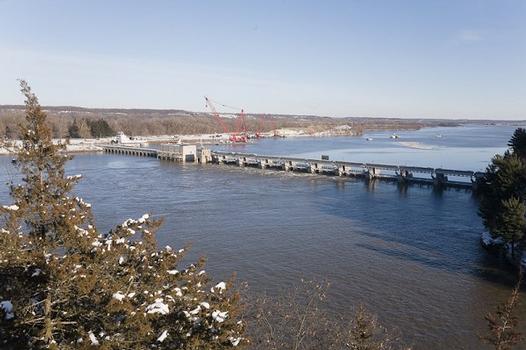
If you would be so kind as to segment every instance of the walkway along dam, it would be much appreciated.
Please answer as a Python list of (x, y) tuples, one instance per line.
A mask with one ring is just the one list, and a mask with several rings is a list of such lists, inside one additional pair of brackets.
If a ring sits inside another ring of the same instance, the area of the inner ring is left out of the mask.
[(196, 145), (187, 145), (171, 144), (161, 145), (160, 149), (114, 144), (102, 146), (104, 153), (118, 154), (145, 157), (153, 157), (161, 160), (181, 162), (194, 162), (204, 164), (223, 164), (244, 167), (248, 167), (317, 174), (328, 176), (352, 177), (363, 178), (367, 180), (380, 179), (409, 184), (416, 183), (432, 185), (436, 187), (452, 187), (470, 189), (476, 185), (476, 180), (484, 174), (479, 172), (449, 169), (400, 165), (351, 162), (330, 160), (325, 155), (320, 159), (307, 159), (282, 156), (271, 156), (233, 152), (215, 151)]

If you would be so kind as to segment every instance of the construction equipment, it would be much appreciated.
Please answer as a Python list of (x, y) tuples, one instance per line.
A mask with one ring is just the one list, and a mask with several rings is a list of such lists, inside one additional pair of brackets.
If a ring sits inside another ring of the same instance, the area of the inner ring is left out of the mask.
[(261, 133), (262, 134), (265, 131), (266, 127), (266, 119), (265, 115), (263, 115), (259, 117), (258, 116), (256, 129), (255, 133), (255, 137), (258, 139), (262, 137)]
[[(225, 134), (229, 134), (229, 141), (235, 143), (245, 143), (248, 141), (247, 132), (246, 122), (244, 112), (242, 108), (240, 114), (237, 118), (236, 123), (236, 128), (237, 130), (233, 132), (229, 132), (228, 128), (217, 111), (213, 102), (209, 98), (205, 96), (206, 106), (210, 109), (215, 120)], [(230, 106), (215, 102), (224, 107), (240, 110), (235, 107)]]
[(231, 136), (233, 142), (247, 142), (248, 140), (248, 134), (245, 116), (244, 111), (242, 108), (240, 113), (236, 120), (236, 130)]
[(228, 129), (223, 121), (219, 115), (213, 103), (205, 96), (206, 106), (210, 109), (215, 120), (220, 127), (223, 131), (223, 133), (228, 133)]

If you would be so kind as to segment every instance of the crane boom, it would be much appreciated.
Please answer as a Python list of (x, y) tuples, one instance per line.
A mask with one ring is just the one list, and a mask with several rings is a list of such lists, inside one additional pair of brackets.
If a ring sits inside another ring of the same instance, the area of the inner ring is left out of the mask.
[(238, 133), (242, 133), (246, 134), (248, 132), (247, 127), (245, 115), (243, 108), (241, 111), (236, 120), (237, 128), (236, 132)]
[(228, 133), (228, 129), (225, 124), (221, 118), (214, 105), (209, 98), (205, 96), (206, 106), (208, 106), (210, 109), (214, 118), (218, 125), (222, 128), (223, 132), (224, 133)]

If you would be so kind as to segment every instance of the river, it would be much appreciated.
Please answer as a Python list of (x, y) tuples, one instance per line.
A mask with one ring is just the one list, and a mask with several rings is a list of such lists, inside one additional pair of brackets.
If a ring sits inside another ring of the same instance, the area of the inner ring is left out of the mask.
[[(507, 298), (514, 278), (502, 261), (488, 254), (478, 243), (483, 226), (477, 214), (477, 203), (469, 191), (459, 190), (436, 191), (429, 187), (412, 186), (402, 188), (393, 183), (379, 181), (368, 184), (361, 180), (295, 174), (227, 166), (183, 164), (159, 161), (155, 159), (103, 154), (83, 154), (75, 157), (67, 166), (68, 173), (85, 175), (76, 190), (88, 202), (92, 203), (99, 228), (106, 230), (130, 217), (138, 217), (147, 211), (166, 220), (158, 236), (159, 244), (177, 247), (192, 243), (192, 257), (204, 255), (208, 258), (208, 270), (216, 280), (226, 278), (236, 271), (238, 280), (247, 282), (252, 290), (274, 293), (284, 287), (298, 284), (301, 278), (331, 281), (329, 297), (331, 311), (344, 314), (361, 302), (377, 315), (385, 325), (400, 332), (402, 338), (416, 349), (481, 348), (477, 335), (485, 331), (484, 314)], [(495, 153), (502, 152), (514, 128), (510, 127), (469, 126), (454, 128), (432, 128), (398, 133), (400, 139), (392, 139), (384, 132), (355, 137), (268, 139), (244, 146), (224, 146), (218, 148), (247, 152), (317, 157), (324, 153), (334, 159), (481, 170)], [(1, 156), (2, 184), (16, 176), (8, 158)], [(7, 190), (6, 185), (0, 189), (0, 202), (9, 202)], [(526, 316), (526, 301), (518, 312)]]

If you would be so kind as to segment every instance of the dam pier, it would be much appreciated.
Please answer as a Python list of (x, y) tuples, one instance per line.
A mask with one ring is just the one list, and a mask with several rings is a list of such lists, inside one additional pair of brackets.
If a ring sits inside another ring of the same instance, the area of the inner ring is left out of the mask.
[(308, 173), (328, 176), (351, 177), (362, 178), (366, 180), (380, 179), (409, 184), (414, 183), (426, 184), (441, 188), (452, 187), (470, 189), (476, 185), (477, 179), (484, 173), (471, 171), (437, 168), (399, 165), (329, 160), (327, 156), (322, 156), (322, 159), (314, 159), (272, 155), (261, 155), (246, 153), (216, 151), (196, 145), (189, 145), (171, 144), (161, 145), (159, 149), (139, 146), (127, 146), (118, 144), (102, 145), (104, 153), (144, 157), (152, 157), (161, 160), (188, 163), (213, 164), (220, 164), (233, 166), (258, 168), (263, 170), (268, 169), (290, 172)]

